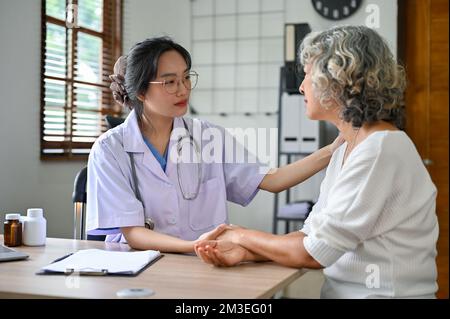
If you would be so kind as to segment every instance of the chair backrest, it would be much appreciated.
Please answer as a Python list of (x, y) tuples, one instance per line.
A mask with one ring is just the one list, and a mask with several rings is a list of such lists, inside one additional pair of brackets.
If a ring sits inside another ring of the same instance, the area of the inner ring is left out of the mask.
[(74, 204), (74, 239), (85, 239), (85, 218), (86, 200), (87, 196), (86, 192), (87, 174), (87, 167), (83, 167), (78, 173), (75, 178), (74, 184), (74, 188), (72, 196), (72, 200)]
[[(87, 178), (87, 167), (83, 167), (77, 174), (74, 181), (74, 188), (72, 196), (72, 200), (74, 204), (74, 239), (80, 239), (97, 240), (104, 241), (106, 236), (104, 235), (86, 235), (85, 231), (86, 217), (86, 208), (87, 194), (86, 190)], [(108, 129), (112, 128), (123, 123), (125, 119), (111, 116), (107, 115), (105, 118), (106, 124), (107, 122)]]
[(108, 114), (105, 118), (106, 124), (107, 122), (108, 129), (114, 128), (115, 127), (123, 123), (125, 119), (124, 118), (116, 117), (109, 115)]

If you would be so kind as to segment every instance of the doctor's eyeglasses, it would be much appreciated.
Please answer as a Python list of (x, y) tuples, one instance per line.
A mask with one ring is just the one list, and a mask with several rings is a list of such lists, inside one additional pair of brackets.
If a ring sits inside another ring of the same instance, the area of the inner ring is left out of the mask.
[(165, 90), (170, 94), (174, 94), (178, 91), (180, 82), (182, 83), (187, 90), (191, 90), (195, 88), (197, 84), (198, 80), (198, 73), (194, 71), (191, 71), (183, 76), (179, 81), (177, 77), (178, 76), (172, 75), (165, 77), (163, 81), (151, 81), (148, 83), (153, 84), (162, 84)]

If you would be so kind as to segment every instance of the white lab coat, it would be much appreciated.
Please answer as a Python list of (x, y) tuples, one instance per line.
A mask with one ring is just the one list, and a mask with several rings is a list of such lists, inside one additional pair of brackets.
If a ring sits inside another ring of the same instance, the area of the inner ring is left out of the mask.
[[(144, 142), (138, 126), (137, 117), (133, 109), (128, 116), (124, 123), (106, 132), (98, 138), (91, 150), (88, 163), (87, 200), (87, 233), (92, 235), (107, 234), (107, 241), (125, 241), (120, 232), (120, 227), (135, 226), (143, 226), (145, 218), (151, 218), (155, 225), (155, 231), (187, 240), (193, 240), (222, 223), (228, 222), (226, 200), (245, 206), (251, 201), (256, 194), (260, 183), (269, 169), (258, 161), (251, 163), (202, 163), (202, 176), (198, 197), (193, 200), (184, 200), (178, 182), (176, 161), (171, 160), (169, 155), (165, 172)], [(134, 156), (139, 189), (142, 199), (142, 203), (135, 196), (130, 160), (128, 152), (132, 152)], [(168, 152), (176, 145), (175, 128), (180, 129), (184, 127), (182, 118), (175, 118)], [(201, 130), (216, 128), (220, 130), (223, 140), (228, 133), (222, 128), (201, 120)], [(239, 151), (249, 155), (245, 148), (237, 143)], [(185, 118), (188, 127), (192, 128), (192, 119)], [(203, 138), (199, 144), (205, 145)], [(198, 167), (192, 164), (193, 169)], [(223, 148), (224, 153), (229, 152)]]

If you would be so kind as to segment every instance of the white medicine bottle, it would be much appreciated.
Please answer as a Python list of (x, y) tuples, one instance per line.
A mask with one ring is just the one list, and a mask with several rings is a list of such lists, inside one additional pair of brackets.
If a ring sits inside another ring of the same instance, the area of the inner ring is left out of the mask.
[(23, 244), (29, 246), (41, 246), (45, 245), (46, 239), (46, 220), (43, 216), (43, 208), (29, 208), (27, 211), (27, 216), (22, 219), (23, 225), (23, 232), (22, 236)]

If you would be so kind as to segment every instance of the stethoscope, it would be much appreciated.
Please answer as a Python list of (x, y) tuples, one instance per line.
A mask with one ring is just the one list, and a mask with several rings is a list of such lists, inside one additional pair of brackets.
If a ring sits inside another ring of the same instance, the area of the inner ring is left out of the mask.
[[(201, 182), (202, 166), (202, 161), (201, 157), (200, 148), (190, 132), (188, 127), (183, 117), (182, 119), (183, 123), (186, 130), (186, 134), (179, 137), (177, 141), (177, 174), (178, 182), (182, 195), (185, 200), (192, 200), (196, 199), (198, 195)], [(182, 163), (182, 155), (183, 141), (187, 139), (188, 140), (187, 144), (191, 146), (197, 158), (196, 163), (197, 161), (197, 181), (195, 189), (193, 193), (189, 193), (185, 192), (182, 179), (180, 176), (180, 163)], [(196, 122), (196, 119), (192, 120)]]
[[(196, 199), (198, 195), (202, 177), (202, 161), (201, 157), (200, 148), (190, 132), (190, 131), (184, 118), (182, 119), (186, 132), (185, 134), (178, 137), (176, 146), (177, 154), (177, 176), (178, 182), (182, 195), (185, 200), (192, 200)], [(184, 144), (190, 145), (194, 151), (195, 155), (197, 158), (197, 182), (193, 193), (185, 191), (184, 184), (180, 173), (181, 169), (180, 165), (182, 162), (182, 152)], [(140, 200), (143, 206), (143, 202), (139, 190), (137, 186), (138, 182), (134, 160), (134, 153), (128, 153), (130, 158), (134, 188), (135, 194), (138, 200)], [(145, 218), (145, 227), (152, 230), (154, 229), (154, 223), (151, 218)], [(197, 121), (194, 118), (193, 121)], [(187, 140), (187, 142), (183, 141)]]

